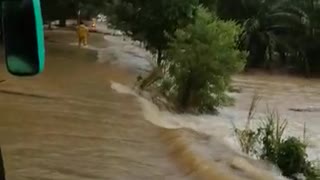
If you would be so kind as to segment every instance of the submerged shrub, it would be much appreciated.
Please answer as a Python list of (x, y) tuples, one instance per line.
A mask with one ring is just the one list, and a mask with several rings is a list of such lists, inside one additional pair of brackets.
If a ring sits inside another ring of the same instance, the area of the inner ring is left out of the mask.
[(315, 180), (320, 179), (320, 169), (313, 163), (308, 160), (308, 156), (306, 152), (307, 144), (305, 143), (305, 139), (301, 140), (295, 137), (284, 137), (284, 135), (288, 122), (287, 120), (282, 120), (279, 115), (279, 114), (274, 111), (269, 111), (263, 119), (261, 124), (257, 129), (253, 129), (249, 126), (253, 118), (259, 97), (256, 94), (253, 99), (251, 104), (245, 129), (239, 129), (234, 127), (235, 134), (241, 147), (242, 152), (259, 159), (266, 160), (278, 166), (282, 172), (283, 175), (289, 178), (294, 179), (301, 180), (297, 176), (302, 176), (308, 180)]
[(229, 87), (231, 75), (243, 69), (245, 62), (246, 54), (236, 48), (236, 39), (242, 31), (241, 27), (232, 21), (223, 21), (214, 16), (205, 9), (200, 6), (197, 10), (196, 17), (193, 24), (191, 24), (185, 28), (177, 30), (174, 38), (167, 53), (168, 62), (168, 75), (171, 81), (164, 81), (163, 86), (169, 88), (168, 82), (172, 83), (171, 87), (175, 87), (172, 96), (179, 107), (184, 110), (191, 108), (195, 109), (200, 112), (210, 112), (215, 111), (217, 107), (228, 104), (230, 99), (225, 92)]
[(278, 113), (269, 111), (264, 119), (263, 119), (261, 127), (260, 126), (259, 130), (261, 133), (260, 142), (262, 143), (262, 147), (261, 156), (260, 154), (261, 159), (267, 160), (273, 162), (277, 162), (279, 150), (279, 148), (281, 144), (283, 139), (283, 135), (287, 126), (287, 120), (282, 120), (279, 115)]
[(305, 170), (307, 170), (308, 166), (306, 150), (306, 145), (304, 144), (298, 139), (294, 137), (289, 137), (289, 138), (285, 140), (279, 144), (279, 150), (278, 148), (276, 163), (282, 171), (284, 176), (292, 178), (295, 178), (294, 174), (295, 175), (301, 173), (301, 174), (305, 174)]
[(247, 154), (247, 155), (254, 156), (257, 154), (258, 154), (257, 149), (257, 145), (259, 144), (259, 140), (261, 132), (259, 128), (257, 131), (251, 129), (251, 123), (254, 118), (256, 107), (260, 100), (260, 97), (256, 92), (254, 96), (252, 99), (249, 110), (247, 118), (245, 129), (242, 129), (244, 130), (237, 128), (233, 123), (234, 129), (234, 131), (242, 151), (243, 152)]
[(259, 129), (261, 133), (260, 139), (262, 150), (260, 156), (261, 159), (267, 160), (277, 165), (281, 170), (284, 176), (293, 179), (300, 179), (296, 176), (300, 174), (306, 178), (314, 180), (320, 178), (320, 177), (316, 169), (313, 165), (308, 159), (308, 156), (306, 152), (307, 144), (305, 144), (304, 140), (294, 137), (288, 137), (284, 138), (283, 135), (285, 132), (288, 123), (287, 120), (282, 120), (278, 114), (274, 112), (269, 112), (266, 117), (264, 121), (265, 121)]

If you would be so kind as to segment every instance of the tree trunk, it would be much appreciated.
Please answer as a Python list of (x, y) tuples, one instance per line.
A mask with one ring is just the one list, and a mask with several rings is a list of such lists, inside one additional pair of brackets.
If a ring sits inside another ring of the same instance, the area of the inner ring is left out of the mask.
[(81, 15), (81, 10), (79, 8), (77, 15), (77, 23), (79, 26), (82, 20)]
[(278, 51), (281, 64), (281, 66), (287, 66), (288, 64), (287, 63), (287, 59), (286, 55), (284, 51)]
[(62, 27), (66, 27), (66, 19), (60, 19), (59, 22), (59, 26)]
[(52, 30), (52, 22), (50, 21), (48, 21), (48, 29), (51, 30)]
[(193, 80), (194, 80), (192, 71), (191, 71), (188, 77), (186, 78), (188, 78), (183, 89), (182, 90), (180, 97), (180, 107), (183, 109), (181, 110), (185, 110), (189, 107), (190, 103), (190, 99), (192, 94), (193, 84)]
[(310, 67), (309, 60), (306, 58), (304, 58), (305, 68), (305, 74), (306, 78), (309, 78), (311, 73), (310, 71)]
[(2, 41), (4, 40), (4, 36), (3, 32), (2, 23), (0, 23), (0, 44), (1, 44), (5, 43)]
[(162, 58), (162, 50), (160, 49), (158, 49), (157, 54), (158, 52), (157, 57), (157, 65), (160, 66), (161, 66)]
[(3, 38), (4, 34), (3, 36), (3, 32), (4, 31), (0, 30), (0, 44), (1, 44), (5, 43), (3, 42)]

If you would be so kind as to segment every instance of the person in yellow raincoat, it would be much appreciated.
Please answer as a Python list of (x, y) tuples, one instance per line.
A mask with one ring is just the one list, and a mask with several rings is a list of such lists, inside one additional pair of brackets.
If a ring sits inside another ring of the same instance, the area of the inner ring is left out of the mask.
[(87, 27), (85, 26), (83, 22), (80, 22), (80, 24), (77, 29), (78, 40), (78, 44), (80, 48), (83, 44), (83, 46), (87, 46), (88, 40), (89, 31)]

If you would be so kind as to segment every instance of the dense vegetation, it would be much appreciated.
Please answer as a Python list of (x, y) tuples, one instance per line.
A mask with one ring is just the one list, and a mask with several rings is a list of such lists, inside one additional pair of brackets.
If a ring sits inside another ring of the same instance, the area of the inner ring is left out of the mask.
[(158, 65), (160, 65), (163, 59), (164, 51), (168, 48), (169, 36), (172, 36), (178, 28), (184, 27), (192, 21), (194, 17), (194, 13), (198, 3), (197, 0), (180, 0), (152, 1), (144, 0), (140, 1), (132, 0), (119, 0), (109, 4), (108, 12), (110, 23), (118, 29), (124, 31), (127, 35), (131, 36), (134, 40), (138, 40), (143, 42), (147, 45), (146, 48), (151, 51), (157, 54), (158, 59), (157, 60)]
[(42, 9), (43, 15), (45, 21), (48, 22), (55, 20), (60, 20), (60, 24), (61, 26), (65, 26), (66, 20), (68, 18), (78, 18), (78, 12), (81, 11), (81, 18), (88, 19), (95, 16), (100, 12), (104, 10), (106, 6), (105, 7), (106, 2), (102, 0), (49, 0), (41, 0)]
[[(218, 12), (221, 18), (226, 19), (232, 19), (236, 20), (244, 26), (246, 30), (242, 37), (240, 47), (249, 50), (250, 54), (248, 60), (247, 67), (262, 67), (272, 69), (283, 69), (296, 72), (302, 72), (306, 75), (320, 72), (320, 64), (318, 60), (319, 54), (316, 50), (319, 46), (319, 25), (320, 5), (318, 0), (278, 0), (256, 1), (244, 0), (236, 6), (231, 2), (225, 1), (218, 6)], [(235, 11), (228, 11), (233, 8)]]
[(243, 0), (239, 1), (227, 0), (190, 0), (186, 1), (176, 0), (171, 1), (163, 0), (154, 2), (139, 0), (141, 1), (125, 0), (114, 0), (109, 3), (109, 11), (112, 22), (115, 26), (126, 31), (130, 35), (139, 40), (146, 41), (149, 48), (159, 51), (161, 60), (163, 51), (168, 47), (168, 40), (166, 33), (170, 35), (177, 29), (183, 26), (192, 19), (194, 10), (197, 5), (202, 4), (212, 12), (217, 14), (219, 18), (226, 20), (233, 20), (243, 26), (245, 30), (242, 35), (238, 43), (240, 49), (249, 50), (247, 68), (262, 68), (279, 70), (289, 72), (302, 73), (306, 75), (316, 74), (320, 72), (320, 64), (318, 60), (320, 55), (317, 50), (320, 46), (319, 38), (320, 4), (318, 0)]
[(289, 72), (302, 73), (306, 75), (320, 74), (320, 51), (317, 50), (320, 48), (320, 25), (320, 0), (241, 0), (237, 1), (231, 0), (161, 0), (157, 1), (137, 0), (59, 0), (55, 1), (45, 0), (41, 0), (43, 6), (45, 19), (50, 20), (61, 19), (62, 25), (66, 18), (73, 17), (77, 17), (78, 10), (81, 10), (83, 18), (88, 18), (95, 15), (99, 12), (103, 12), (109, 15), (109, 19), (112, 25), (122, 30), (135, 39), (145, 42), (147, 49), (158, 55), (158, 65), (164, 58), (164, 52), (168, 47), (169, 40), (167, 35), (172, 36), (176, 30), (185, 26), (194, 20), (194, 15), (196, 7), (201, 4), (222, 19), (227, 20), (233, 20), (242, 25), (245, 30), (238, 42), (239, 48), (249, 52), (248, 60), (246, 65), (247, 69), (254, 68), (261, 68), (279, 70)]

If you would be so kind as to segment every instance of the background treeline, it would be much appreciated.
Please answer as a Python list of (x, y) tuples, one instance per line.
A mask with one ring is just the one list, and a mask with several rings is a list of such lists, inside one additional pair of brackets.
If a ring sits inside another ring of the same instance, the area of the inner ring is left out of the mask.
[(187, 24), (192, 20), (196, 7), (200, 4), (208, 8), (220, 18), (224, 20), (233, 20), (242, 25), (245, 30), (242, 34), (238, 42), (239, 48), (249, 51), (246, 68), (260, 68), (282, 70), (288, 72), (297, 72), (305, 75), (320, 74), (320, 50), (319, 26), (320, 22), (320, 4), (319, 0), (161, 0), (155, 1), (137, 0), (42, 0), (43, 12), (46, 20), (59, 20), (63, 26), (66, 18), (76, 18), (79, 9), (82, 13), (82, 18), (88, 19), (100, 13), (107, 14), (111, 23), (129, 34), (135, 39), (145, 42), (149, 50), (156, 52), (159, 56), (159, 63), (164, 58), (163, 51), (167, 48), (168, 38), (167, 34), (172, 34), (178, 28)]

